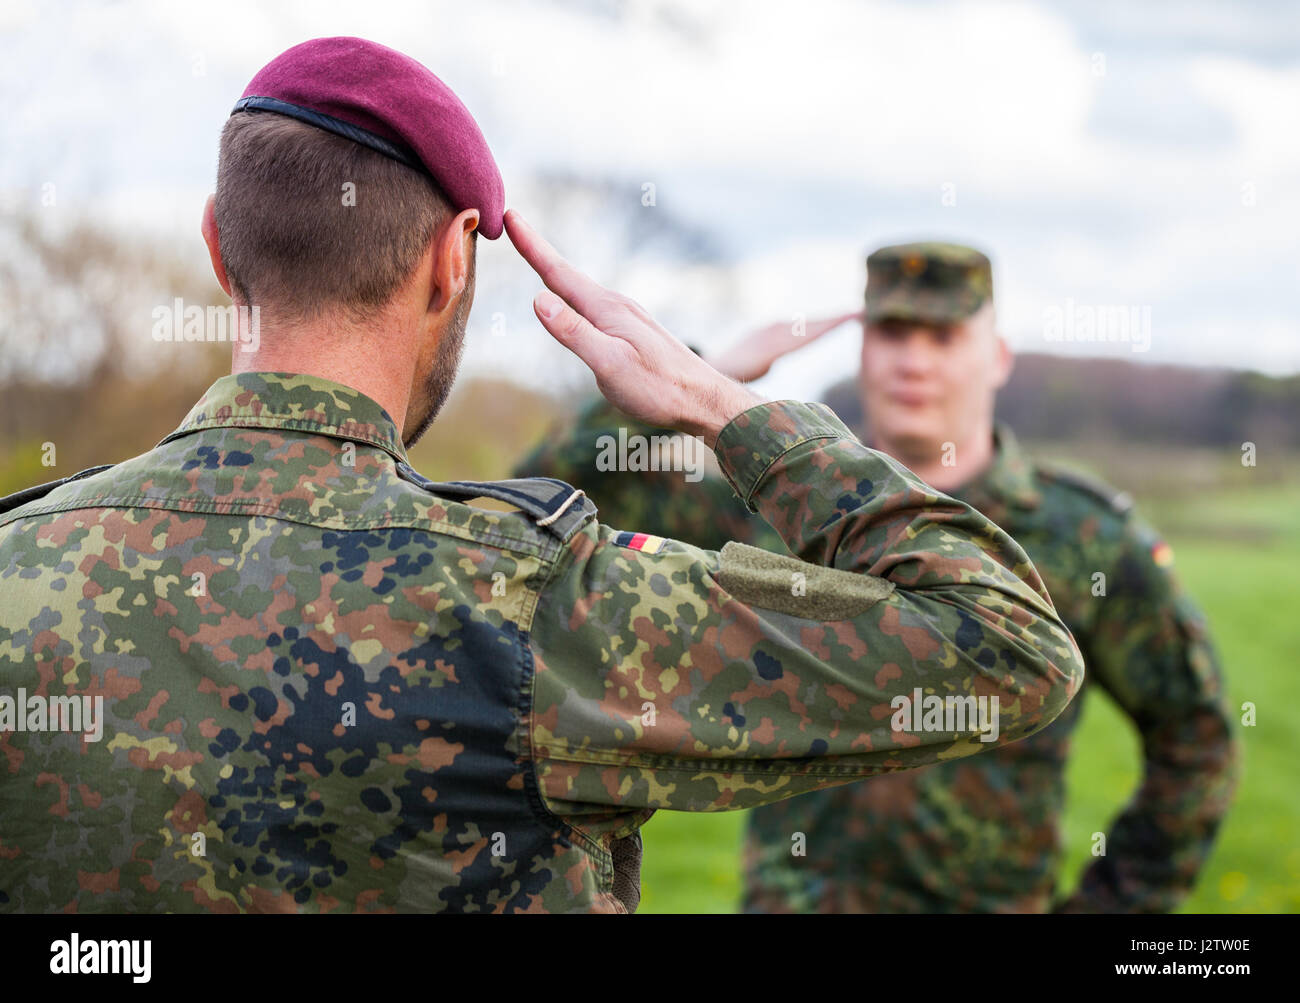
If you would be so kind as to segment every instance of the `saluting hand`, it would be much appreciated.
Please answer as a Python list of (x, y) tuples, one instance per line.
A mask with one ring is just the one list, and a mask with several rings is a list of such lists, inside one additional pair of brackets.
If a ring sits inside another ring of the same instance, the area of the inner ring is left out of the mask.
[(757, 379), (766, 374), (777, 359), (811, 343), (826, 333), (853, 319), (861, 319), (862, 311), (858, 310), (826, 318), (809, 321), (801, 325), (796, 322), (771, 324), (753, 332), (734, 345), (715, 355), (710, 355), (708, 360), (716, 369), (734, 379), (746, 382)]
[(534, 308), (540, 322), (552, 336), (590, 367), (605, 398), (629, 416), (653, 425), (701, 436), (711, 449), (723, 427), (735, 417), (763, 400), (710, 366), (656, 322), (642, 306), (621, 294), (604, 288), (571, 265), (512, 209), (505, 213), (505, 227), (515, 247), (548, 287), (534, 297)]

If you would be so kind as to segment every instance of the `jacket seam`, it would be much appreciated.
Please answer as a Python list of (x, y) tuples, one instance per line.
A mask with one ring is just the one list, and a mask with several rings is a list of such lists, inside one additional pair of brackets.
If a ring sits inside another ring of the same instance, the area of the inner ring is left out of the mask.
[(17, 509), (11, 514), (0, 517), (0, 526), (27, 518), (83, 510), (134, 508), (177, 512), (185, 514), (240, 515), (256, 515), (323, 529), (376, 530), (399, 528), (423, 529), (476, 543), (488, 543), (548, 559), (553, 548), (541, 544), (536, 540), (488, 530), (474, 535), (463, 535), (461, 528), (451, 523), (428, 519), (397, 518), (380, 523), (369, 517), (314, 517), (304, 513), (286, 512), (282, 507), (260, 503), (246, 503), (241, 501), (185, 503), (185, 507), (179, 507), (176, 500), (152, 498), (145, 496), (113, 496), (84, 501)]
[(557, 577), (565, 555), (561, 554), (551, 565), (549, 573), (537, 590), (525, 634), (526, 678), (520, 700), (520, 710), (527, 713), (521, 723), (529, 767), (525, 772), (525, 786), (531, 798), (536, 797), (535, 808), (543, 819), (559, 826), (562, 833), (568, 833), (595, 862), (600, 894), (612, 898), (614, 874), (612, 855), (604, 844), (592, 836), (579, 825), (551, 810), (541, 792), (541, 780), (537, 774), (538, 760), (533, 735), (535, 720), (535, 664), (531, 641), (532, 619), (544, 591)]
[[(536, 775), (536, 762), (530, 743), (522, 763), (525, 789), (529, 806), (535, 818), (549, 830), (559, 829), (561, 835), (595, 858), (602, 893), (610, 891), (608, 886), (612, 878), (612, 858), (601, 844), (578, 826), (549, 809), (541, 792), (539, 780)], [(531, 712), (534, 672), (535, 668), (528, 635), (524, 633), (521, 637), (522, 654), (521, 661), (521, 689), (518, 705), (520, 712), (529, 707), (527, 717), (521, 713), (519, 728), (521, 732), (531, 732)]]
[(806, 435), (783, 449), (772, 458), (758, 473), (744, 498), (747, 507), (754, 511), (752, 500), (760, 485), (772, 467), (789, 452), (803, 444), (824, 439), (841, 439), (841, 435), (829, 431), (813, 435)]
[[(409, 462), (405, 456), (396, 449), (392, 441), (384, 439), (346, 432), (340, 425), (314, 421), (308, 419), (271, 417), (249, 413), (232, 413), (228, 417), (198, 421), (183, 426), (162, 440), (159, 445), (198, 431), (216, 428), (267, 428), (288, 429), (326, 434), (332, 437), (362, 442), (382, 449), (402, 462)], [(240, 419), (257, 423), (249, 425), (237, 423)]]
[[(700, 760), (697, 765), (686, 765), (676, 761), (665, 763), (651, 756), (630, 756), (602, 755), (598, 753), (581, 753), (567, 748), (550, 757), (562, 761), (587, 765), (616, 766), (631, 766), (652, 769), (657, 771), (695, 775), (710, 771), (708, 764), (719, 760)], [(740, 759), (725, 759), (731, 768), (711, 771), (730, 775), (740, 773), (774, 775), (873, 776), (889, 770), (876, 767), (865, 768), (852, 766), (837, 766), (830, 764), (818, 766), (793, 764), (787, 767), (750, 765), (751, 761)]]

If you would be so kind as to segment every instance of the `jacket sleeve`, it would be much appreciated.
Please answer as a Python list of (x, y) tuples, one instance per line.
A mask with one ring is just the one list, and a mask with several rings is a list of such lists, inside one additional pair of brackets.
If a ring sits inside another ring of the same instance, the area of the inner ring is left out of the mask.
[[(693, 463), (711, 458), (702, 441), (688, 441), (677, 432), (653, 427), (626, 415), (599, 397), (582, 409), (572, 429), (540, 444), (516, 465), (512, 477), (544, 476), (559, 479), (583, 490), (593, 500), (608, 523), (693, 544), (706, 549), (719, 550), (730, 540), (761, 546), (774, 543), (782, 552), (784, 547), (758, 515), (752, 513), (722, 478), (694, 468)], [(620, 442), (634, 444), (636, 462), (610, 465), (607, 458)], [(655, 469), (629, 469), (639, 466)]]
[(1094, 628), (1083, 639), (1092, 680), (1103, 687), (1135, 724), (1143, 746), (1143, 781), (1131, 801), (1110, 827), (1104, 853), (1090, 864), (1074, 894), (1056, 908), (1062, 912), (1125, 912), (1162, 913), (1172, 911), (1192, 888), (1231, 801), (1238, 777), (1239, 751), (1224, 698), (1222, 671), (1202, 614), (1182, 590), (1170, 567), (1173, 555), (1150, 528), (1130, 518), (1121, 554), (1113, 568)]
[[(1083, 680), (1082, 659), (1025, 553), (1004, 532), (965, 504), (937, 493), (896, 462), (861, 445), (825, 405), (780, 402), (750, 408), (724, 429), (715, 448), (724, 473), (740, 497), (782, 534), (795, 559), (731, 543), (719, 553), (668, 540), (639, 550), (634, 536), (593, 522), (574, 535), (539, 596), (530, 638), (535, 670), (528, 737), (541, 794), (553, 809), (569, 816), (632, 809), (722, 810), (746, 808), (867, 776), (975, 753), (1026, 736), (1056, 718)], [(923, 716), (935, 699), (953, 710)]]

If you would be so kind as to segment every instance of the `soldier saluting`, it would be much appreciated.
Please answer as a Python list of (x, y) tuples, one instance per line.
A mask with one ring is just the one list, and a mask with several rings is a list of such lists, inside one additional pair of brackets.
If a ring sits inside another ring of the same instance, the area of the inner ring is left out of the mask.
[[(994, 524), (858, 442), (824, 405), (764, 401), (704, 363), (633, 303), (579, 274), (505, 205), (500, 176), (473, 118), (432, 72), (400, 53), (356, 38), (329, 38), (292, 47), (257, 73), (222, 134), (217, 189), (202, 222), (217, 278), (238, 304), (260, 306), (259, 350), (233, 350), (235, 372), (213, 384), (173, 433), (147, 454), (0, 503), (0, 688), (38, 695), (104, 694), (102, 741), (41, 730), (0, 734), (0, 906), (15, 911), (633, 910), (639, 897), (639, 828), (656, 809), (746, 808), (871, 775), (981, 751), (1026, 736), (1059, 715), (1083, 679), (1080, 656), (1023, 550)], [(495, 239), (504, 229), (547, 286), (534, 303), (543, 327), (590, 366), (609, 401), (645, 422), (704, 438), (737, 494), (780, 533), (794, 558), (736, 545), (717, 552), (603, 526), (582, 492), (555, 480), (432, 483), (410, 469), (405, 450), (431, 424), (451, 386), (473, 293), (476, 233)], [(998, 742), (985, 744), (977, 730), (895, 730), (891, 699), (916, 690), (1001, 701)], [(519, 512), (490, 511), (467, 504), (480, 496), (511, 501)], [(341, 183), (356, 184), (357, 207), (339, 208)]]
[[(1101, 687), (1131, 721), (1142, 738), (1143, 782), (1105, 834), (1107, 841), (1069, 897), (1055, 895), (1065, 771), (1084, 696), (1033, 737), (972, 759), (953, 760), (762, 806), (749, 816), (744, 856), (744, 906), (753, 912), (1167, 912), (1190, 891), (1231, 801), (1240, 766), (1218, 659), (1203, 616), (1173, 575), (1171, 550), (1131, 508), (1131, 499), (1104, 485), (1028, 458), (1009, 427), (994, 420), (995, 396), (1011, 372), (1012, 353), (996, 329), (992, 265), (981, 251), (955, 244), (927, 242), (880, 247), (868, 257), (865, 311), (810, 322), (799, 339), (785, 323), (758, 330), (713, 359), (718, 369), (740, 380), (757, 379), (781, 356), (855, 317), (863, 320), (860, 365), (853, 388), (865, 420), (861, 438), (905, 463), (927, 482), (970, 503), (1024, 545), (1086, 658), (1090, 689)], [(708, 547), (736, 540), (784, 553), (785, 541), (738, 503), (728, 485), (708, 478), (696, 486), (663, 474), (591, 473), (590, 443), (617, 424), (628, 434), (654, 434), (601, 402), (587, 408), (573, 435), (540, 448), (519, 466), (589, 487), (606, 517)], [(790, 853), (791, 833), (806, 837), (804, 855)]]

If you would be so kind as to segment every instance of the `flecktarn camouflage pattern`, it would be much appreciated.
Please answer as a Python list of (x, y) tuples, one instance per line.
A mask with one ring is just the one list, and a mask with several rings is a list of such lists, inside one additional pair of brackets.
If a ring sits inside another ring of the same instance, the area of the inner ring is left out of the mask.
[(961, 245), (938, 242), (919, 242), (882, 247), (867, 258), (866, 319), (871, 323), (893, 320), (935, 324), (955, 323), (967, 318), (992, 299), (993, 285), (991, 262), (982, 252)]
[[(729, 483), (807, 565), (735, 547), (721, 553), (603, 526), (582, 493), (557, 480), (432, 484), (410, 469), (395, 425), (376, 402), (338, 383), (294, 374), (247, 373), (220, 379), (154, 451), (0, 507), (0, 718), (0, 909), (11, 911), (631, 911), (639, 895), (639, 826), (658, 808), (698, 811), (748, 808), (867, 776), (985, 752), (1039, 730), (1063, 711), (1082, 680), (1081, 659), (1023, 551), (995, 525), (859, 443), (825, 406), (781, 402), (751, 408), (724, 429), (716, 450)], [(1000, 730), (896, 728), (890, 702), (917, 690), (1000, 701)], [(491, 511), (467, 504), (480, 495), (513, 502), (519, 511)]]
[[(880, 777), (764, 806), (750, 815), (745, 850), (745, 906), (752, 911), (996, 912), (1166, 912), (1188, 894), (1210, 851), (1237, 782), (1239, 752), (1225, 703), (1222, 674), (1203, 616), (1176, 581), (1171, 549), (1131, 511), (1131, 500), (1104, 486), (1028, 460), (1007, 427), (997, 428), (995, 462), (956, 495), (988, 516), (1024, 546), (1085, 656), (1088, 677), (1134, 724), (1143, 746), (1143, 780), (1125, 810), (1108, 826), (1106, 854), (1093, 858), (1074, 894), (1053, 904), (1061, 846), (1060, 820), (1065, 798), (1065, 766), (1083, 700), (1075, 700), (1053, 724), (1024, 740), (979, 756)], [(766, 523), (753, 517), (721, 479), (690, 483), (674, 472), (593, 472), (592, 443), (622, 427), (626, 436), (656, 434), (598, 400), (584, 411), (572, 433), (537, 449), (516, 470), (556, 477), (584, 488), (608, 519), (633, 521), (644, 530), (714, 548), (730, 538), (784, 554), (785, 543)], [(803, 833), (802, 854), (791, 853), (794, 833)]]

